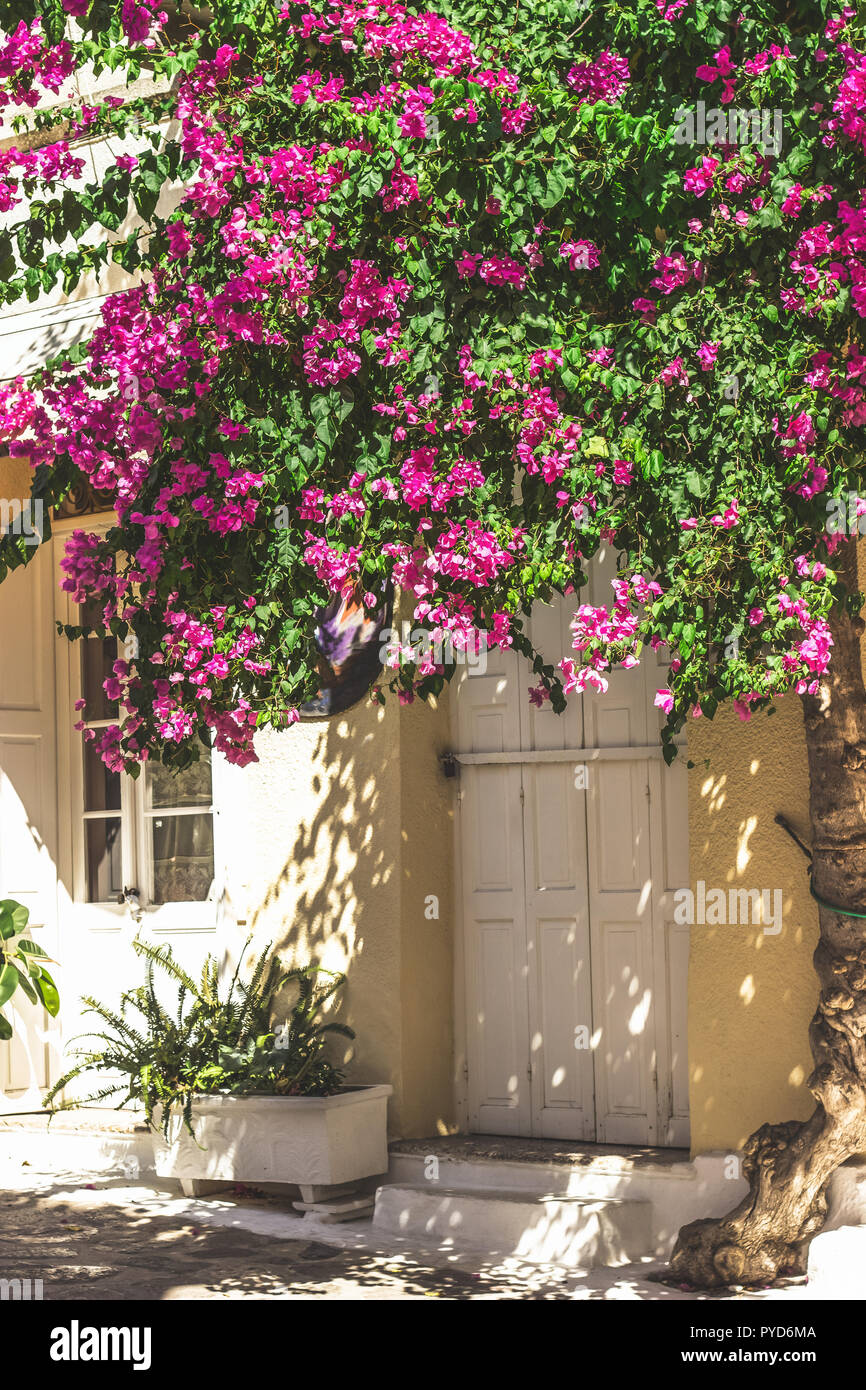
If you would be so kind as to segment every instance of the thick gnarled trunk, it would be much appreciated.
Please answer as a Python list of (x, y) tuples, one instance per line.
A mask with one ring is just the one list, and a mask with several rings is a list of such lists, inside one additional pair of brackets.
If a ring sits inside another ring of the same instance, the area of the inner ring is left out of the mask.
[[(803, 1271), (810, 1240), (821, 1229), (826, 1215), (826, 1185), (834, 1170), (849, 1157), (866, 1151), (866, 921), (819, 906), (820, 938), (813, 958), (820, 984), (820, 999), (809, 1030), (814, 1069), (807, 1083), (818, 1104), (809, 1120), (762, 1126), (745, 1144), (743, 1172), (751, 1188), (739, 1206), (723, 1218), (696, 1221), (680, 1230), (670, 1269), (677, 1278), (699, 1287), (768, 1282), (782, 1272)], [(842, 614), (832, 620), (834, 645), (831, 670), (818, 695), (803, 698), (810, 778), (813, 888), (820, 899), (866, 914), (866, 701), (861, 664), (861, 621)], [(848, 542), (836, 566), (852, 590), (858, 591), (854, 543)]]

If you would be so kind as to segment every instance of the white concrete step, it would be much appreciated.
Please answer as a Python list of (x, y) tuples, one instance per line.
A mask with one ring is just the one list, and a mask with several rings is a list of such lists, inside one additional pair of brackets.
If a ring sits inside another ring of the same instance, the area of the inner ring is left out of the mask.
[(500, 1157), (475, 1157), (461, 1153), (451, 1155), (433, 1140), (425, 1153), (423, 1141), (417, 1141), (417, 1151), (392, 1148), (387, 1182), (398, 1186), (496, 1193), (501, 1190), (526, 1193), (530, 1199), (552, 1193), (593, 1202), (617, 1199), (648, 1204), (652, 1228), (651, 1253), (659, 1258), (668, 1258), (681, 1225), (699, 1217), (721, 1214), (731, 1208), (747, 1192), (746, 1180), (729, 1180), (724, 1165), (727, 1155), (698, 1156), (692, 1163), (679, 1151), (662, 1161), (651, 1161), (637, 1151), (618, 1153), (589, 1146), (571, 1164), (516, 1160)]
[(500, 1255), (515, 1255), (534, 1262), (555, 1263), (571, 1268), (587, 1269), (603, 1266), (621, 1266), (653, 1252), (651, 1205), (649, 1201), (613, 1198), (595, 1199), (555, 1193), (541, 1194), (523, 1190), (490, 1190), (446, 1188), (429, 1184), (394, 1184), (377, 1188), (373, 1224), (381, 1232)]
[(857, 1225), (821, 1232), (811, 1243), (808, 1256), (808, 1278), (811, 1295), (820, 1298), (841, 1300), (866, 1299), (866, 1225)]

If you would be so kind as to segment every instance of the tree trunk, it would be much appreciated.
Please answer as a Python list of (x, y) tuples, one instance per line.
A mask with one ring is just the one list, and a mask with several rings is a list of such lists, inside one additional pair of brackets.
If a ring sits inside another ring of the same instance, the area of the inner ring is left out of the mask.
[[(743, 1172), (751, 1188), (739, 1206), (723, 1218), (698, 1220), (681, 1229), (671, 1260), (671, 1272), (679, 1279), (699, 1287), (769, 1282), (781, 1272), (804, 1272), (809, 1242), (821, 1230), (826, 1214), (826, 1185), (834, 1170), (849, 1157), (866, 1151), (866, 921), (819, 907), (820, 937), (813, 959), (822, 990), (809, 1030), (814, 1069), (807, 1083), (818, 1104), (808, 1121), (764, 1125), (749, 1138), (744, 1148)], [(814, 891), (824, 900), (866, 914), (866, 699), (861, 664), (862, 620), (841, 613), (831, 619), (834, 642), (831, 668), (817, 696), (802, 697), (809, 766)], [(851, 592), (858, 592), (855, 542), (846, 542), (837, 554), (837, 570)]]

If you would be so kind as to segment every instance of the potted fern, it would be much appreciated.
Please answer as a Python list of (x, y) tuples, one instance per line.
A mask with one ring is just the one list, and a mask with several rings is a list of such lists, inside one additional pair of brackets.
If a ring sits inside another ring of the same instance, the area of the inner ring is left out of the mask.
[[(76, 1049), (76, 1063), (54, 1086), (43, 1102), (49, 1109), (63, 1088), (86, 1073), (108, 1073), (106, 1084), (90, 1096), (63, 1101), (56, 1109), (99, 1103), (114, 1097), (118, 1105), (141, 1104), (152, 1132), (157, 1175), (180, 1179), (184, 1192), (192, 1196), (208, 1182), (277, 1182), (300, 1186), (305, 1202), (314, 1202), (326, 1191), (387, 1170), (386, 1124), (390, 1085), (344, 1085), (343, 1073), (325, 1055), (329, 1036), (355, 1037), (344, 1024), (322, 1020), (322, 1011), (344, 985), (345, 977), (314, 966), (284, 970), (267, 946), (245, 981), (238, 966), (225, 991), (221, 989), (217, 959), (208, 956), (197, 984), (167, 947), (136, 940), (133, 947), (146, 961), (144, 984), (123, 994), (118, 1012), (87, 996), (83, 1004), (100, 1019), (101, 1031), (83, 1036), (98, 1040), (100, 1046)], [(157, 973), (178, 989), (173, 1012), (167, 1011), (157, 989)], [(292, 987), (296, 997), (284, 1020), (273, 1023), (279, 995)]]

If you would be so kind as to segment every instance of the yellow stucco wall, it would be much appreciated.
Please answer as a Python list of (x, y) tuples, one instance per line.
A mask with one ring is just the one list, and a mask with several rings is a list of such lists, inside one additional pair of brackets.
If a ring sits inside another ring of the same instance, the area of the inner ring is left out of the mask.
[[(804, 1083), (813, 1068), (807, 1030), (818, 999), (818, 981), (811, 962), (819, 933), (817, 907), (809, 892), (805, 857), (773, 819), (781, 811), (806, 845), (810, 844), (808, 766), (800, 700), (791, 693), (780, 702), (776, 714), (758, 716), (743, 724), (729, 708), (711, 724), (698, 719), (689, 730), (689, 753), (696, 766), (689, 773), (690, 871), (693, 891), (698, 879), (719, 887), (783, 888), (784, 926), (779, 936), (765, 936), (761, 927), (692, 927), (689, 985), (689, 1044), (692, 1152), (737, 1148), (761, 1123), (808, 1117), (815, 1104)], [(858, 576), (861, 590), (866, 591), (866, 539), (858, 541)], [(866, 681), (866, 636), (861, 643), (862, 669)]]
[(9, 501), (16, 499), (22, 501), (30, 496), (31, 472), (29, 462), (25, 459), (0, 457), (0, 497)]
[(691, 926), (689, 985), (689, 1045), (692, 1152), (737, 1148), (760, 1123), (807, 1117), (815, 1103), (803, 1084), (812, 1067), (807, 1032), (819, 990), (810, 959), (818, 938), (817, 909), (809, 894), (805, 858), (773, 819), (781, 811), (808, 845), (809, 839), (807, 762), (800, 701), (788, 694), (772, 716), (759, 715), (744, 724), (728, 709), (711, 723), (699, 719), (689, 728), (689, 755), (696, 766), (689, 771), (690, 876), (693, 892), (700, 878), (708, 887), (783, 890), (783, 927), (780, 935), (765, 934), (761, 925)]
[[(412, 1138), (453, 1128), (453, 826), (450, 788), (437, 763), (447, 739), (446, 709), (400, 708), (391, 699), (384, 711), (365, 704), (333, 722), (296, 725), (286, 731), (265, 733), (258, 742), (260, 763), (225, 775), (221, 829), (230, 849), (229, 913), (248, 925), (258, 945), (273, 940), (285, 963), (300, 964), (314, 959), (349, 976), (339, 1017), (357, 1031), (356, 1042), (346, 1045), (349, 1081), (389, 1081), (395, 1089), (389, 1113), (392, 1134)], [(438, 918), (425, 916), (425, 898), (438, 897)]]

